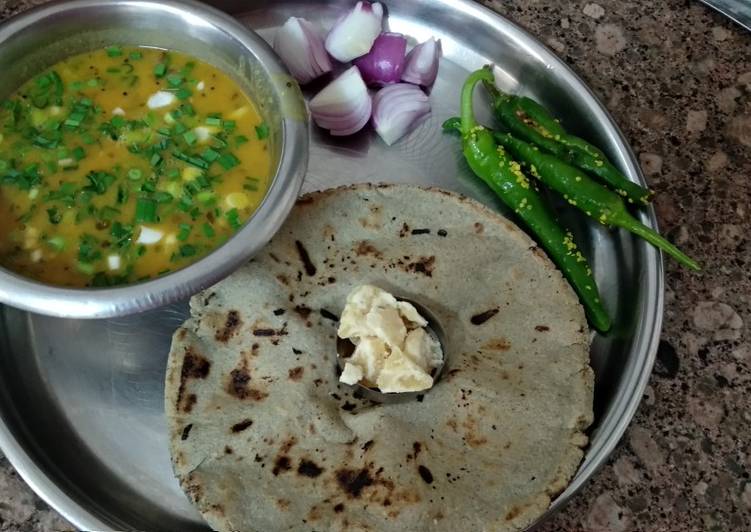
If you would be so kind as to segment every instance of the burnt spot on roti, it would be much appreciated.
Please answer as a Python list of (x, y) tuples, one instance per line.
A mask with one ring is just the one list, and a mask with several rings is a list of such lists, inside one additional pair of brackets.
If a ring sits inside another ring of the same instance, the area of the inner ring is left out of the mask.
[(428, 228), (424, 228), (420, 229), (415, 229), (411, 230), (411, 234), (414, 235), (430, 234), (431, 230)]
[(322, 474), (324, 469), (311, 460), (304, 459), (300, 461), (297, 470), (298, 474), (311, 478), (315, 478)]
[(381, 252), (374, 246), (369, 242), (363, 239), (354, 249), (356, 255), (360, 256), (364, 256), (371, 255), (377, 258), (381, 257)]
[(305, 273), (309, 276), (314, 276), (318, 270), (311, 260), (306, 248), (304, 246), (299, 240), (295, 240), (295, 245), (300, 259), (305, 269)]
[(369, 440), (363, 444), (361, 448), (362, 450), (366, 452), (371, 448), (374, 443), (374, 441), (373, 440)]
[(511, 345), (509, 341), (506, 338), (502, 337), (496, 339), (492, 339), (483, 345), (483, 348), (490, 350), (497, 351), (506, 351), (510, 349)]
[(191, 430), (193, 426), (193, 424), (187, 424), (183, 429), (181, 435), (181, 441), (184, 441), (188, 439)]
[(413, 445), (413, 457), (416, 459), (419, 455), (422, 449), (422, 444), (419, 442), (414, 442)]
[(253, 335), (259, 337), (271, 337), (275, 336), (286, 335), (287, 333), (285, 329), (278, 330), (271, 328), (257, 328), (253, 330)]
[(288, 374), (290, 380), (295, 381), (299, 381), (303, 378), (304, 369), (301, 365), (297, 367), (289, 369)]
[(480, 234), (484, 232), (484, 226), (483, 224), (479, 222), (475, 222), (474, 225), (474, 229), (477, 234)]
[(180, 328), (177, 335), (179, 340), (184, 340), (185, 337), (187, 333), (187, 329), (183, 328)]
[(180, 374), (180, 384), (178, 388), (176, 403), (178, 410), (189, 412), (195, 402), (187, 402), (183, 401), (187, 382), (192, 379), (205, 379), (208, 375), (210, 371), (211, 363), (201, 355), (192, 347), (186, 347)]
[(275, 310), (274, 309), (273, 313), (275, 316), (279, 316), (284, 314), (286, 312), (285, 309), (280, 308)]
[(196, 394), (190, 394), (186, 396), (181, 408), (184, 413), (190, 413), (193, 407), (197, 402), (197, 398)]
[(289, 457), (282, 455), (276, 458), (272, 472), (276, 477), (281, 473), (291, 470), (291, 463)]
[(332, 321), (337, 322), (339, 321), (339, 317), (335, 314), (327, 309), (321, 308), (319, 311), (322, 317), (323, 317)]
[(480, 313), (474, 315), (470, 318), (470, 322), (474, 325), (478, 326), (483, 324), (493, 317), (499, 312), (499, 308), (493, 308)]
[(351, 411), (355, 409), (356, 407), (356, 405), (347, 401), (345, 401), (344, 405), (341, 406), (342, 409), (346, 411)]
[(280, 274), (276, 276), (276, 278), (277, 280), (284, 285), (289, 285), (289, 281), (286, 275), (282, 274)]
[(294, 306), (294, 311), (304, 320), (308, 318), (312, 310), (304, 305), (299, 305), (295, 307)]
[(406, 235), (410, 233), (410, 227), (405, 223), (404, 222), (399, 232), (399, 237), (402, 238), (406, 236)]
[(268, 394), (259, 390), (250, 387), (251, 376), (249, 370), (244, 367), (239, 367), (231, 371), (226, 389), (227, 393), (241, 400), (249, 399), (255, 401), (260, 401), (266, 398)]
[(437, 231), (437, 235), (441, 237), (446, 237), (447, 235), (447, 231), (444, 229), (440, 229)]
[(428, 277), (432, 277), (432, 273), (435, 267), (435, 256), (428, 257), (421, 257), (414, 262), (410, 263), (406, 266), (406, 271), (411, 272), (418, 273), (426, 275)]
[(224, 448), (224, 453), (228, 455), (233, 454), (234, 451), (233, 450), (230, 446), (226, 446), (226, 444)]
[(227, 315), (223, 327), (216, 332), (215, 337), (219, 342), (225, 343), (234, 335), (242, 324), (238, 310), (230, 310)]
[(428, 484), (432, 483), (434, 479), (432, 473), (428, 468), (423, 465), (418, 465), (418, 472), (423, 481)]
[(339, 486), (347, 495), (353, 498), (359, 498), (364, 489), (374, 484), (374, 480), (370, 475), (369, 471), (364, 468), (359, 470), (343, 468), (336, 472), (336, 479)]
[(335, 513), (339, 513), (343, 512), (345, 508), (344, 504), (340, 503), (337, 503), (333, 508)]
[(545, 332), (550, 330), (550, 327), (545, 325), (537, 325), (536, 327), (535, 325), (535, 330), (539, 332)]
[(251, 419), (246, 419), (244, 420), (239, 422), (233, 425), (232, 424), (231, 431), (233, 433), (238, 433), (243, 431), (252, 426), (253, 422)]

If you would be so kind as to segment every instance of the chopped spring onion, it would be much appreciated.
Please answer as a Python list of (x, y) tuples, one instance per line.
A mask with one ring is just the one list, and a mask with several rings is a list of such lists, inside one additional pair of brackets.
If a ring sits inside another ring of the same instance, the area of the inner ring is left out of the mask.
[(156, 212), (157, 208), (157, 204), (155, 200), (147, 198), (139, 198), (136, 203), (135, 222), (156, 222), (157, 220)]
[(264, 122), (255, 127), (256, 135), (258, 139), (258, 140), (262, 140), (266, 139), (269, 135), (269, 129), (268, 125)]

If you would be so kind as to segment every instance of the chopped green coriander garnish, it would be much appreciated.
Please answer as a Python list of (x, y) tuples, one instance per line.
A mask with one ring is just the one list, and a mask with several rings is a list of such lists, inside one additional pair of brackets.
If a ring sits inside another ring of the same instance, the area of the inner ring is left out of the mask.
[(162, 77), (166, 74), (167, 70), (167, 65), (164, 63), (160, 63), (155, 66), (155, 67), (153, 71), (154, 75), (158, 78)]
[(212, 226), (207, 223), (202, 224), (202, 229), (204, 234), (207, 238), (211, 238), (215, 236), (215, 232)]

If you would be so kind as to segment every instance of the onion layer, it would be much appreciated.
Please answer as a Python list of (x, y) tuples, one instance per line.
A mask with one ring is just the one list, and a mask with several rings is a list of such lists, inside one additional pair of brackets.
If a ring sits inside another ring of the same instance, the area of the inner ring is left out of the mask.
[(430, 112), (430, 106), (428, 97), (419, 87), (406, 83), (397, 83), (383, 88), (377, 92), (373, 99), (373, 124), (377, 132), (387, 145), (391, 145), (410, 131), (418, 121)]
[(380, 86), (400, 81), (405, 63), (406, 39), (403, 35), (395, 33), (382, 33), (376, 38), (370, 51), (365, 55), (355, 60), (355, 64), (359, 69), (366, 84)]
[(342, 136), (352, 134), (363, 128), (371, 116), (372, 102), (366, 86), (357, 67), (353, 66), (347, 70), (323, 89), (310, 101), (309, 106), (314, 121), (321, 127), (328, 130), (335, 136)]
[(341, 62), (348, 62), (369, 52), (375, 40), (381, 32), (383, 13), (383, 8), (381, 4), (358, 1), (354, 8), (336, 22), (326, 38), (325, 48), (331, 56)]
[(434, 82), (437, 76), (440, 53), (440, 42), (431, 37), (430, 39), (418, 45), (410, 51), (406, 58), (406, 64), (401, 79), (404, 81), (425, 87), (431, 86)]
[(274, 48), (295, 79), (302, 84), (307, 83), (327, 72), (332, 71), (332, 64), (324, 47), (323, 40), (310, 22), (302, 18), (290, 17), (281, 28), (277, 31), (274, 42)]

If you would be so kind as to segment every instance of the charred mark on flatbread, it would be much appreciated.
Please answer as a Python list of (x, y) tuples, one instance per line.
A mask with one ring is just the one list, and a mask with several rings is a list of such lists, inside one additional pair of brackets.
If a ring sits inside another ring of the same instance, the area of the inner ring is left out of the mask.
[(303, 351), (295, 348), (292, 348), (292, 350), (295, 355), (299, 355), (303, 353)]
[(474, 224), (474, 228), (476, 233), (479, 234), (483, 233), (484, 229), (484, 225), (483, 224), (479, 222), (475, 222)]
[(369, 440), (363, 444), (361, 448), (362, 450), (367, 452), (370, 447), (374, 444), (374, 442), (373, 440)]
[(242, 324), (242, 320), (240, 318), (240, 313), (236, 310), (230, 310), (227, 315), (223, 328), (217, 331), (215, 335), (215, 339), (221, 342), (226, 343), (237, 331)]
[(339, 319), (337, 315), (326, 309), (322, 308), (319, 311), (322, 317), (338, 323)]
[(377, 258), (382, 255), (380, 251), (374, 246), (366, 240), (361, 240), (357, 246), (354, 250), (357, 256), (361, 256), (372, 255)]
[(427, 484), (431, 484), (434, 480), (433, 476), (431, 472), (428, 468), (423, 465), (419, 465), (418, 468), (418, 472), (423, 481), (427, 483)]
[(421, 229), (413, 229), (411, 232), (412, 235), (416, 235), (429, 234), (432, 232), (429, 228), (423, 228)]
[(312, 309), (303, 305), (299, 305), (295, 307), (294, 306), (294, 310), (303, 320), (307, 319), (312, 311)]
[(193, 426), (193, 424), (187, 424), (183, 429), (181, 435), (181, 441), (184, 441), (188, 439), (189, 435), (190, 432)]
[(265, 399), (269, 394), (249, 387), (249, 383), (251, 380), (251, 375), (247, 368), (243, 367), (233, 369), (230, 373), (230, 377), (226, 390), (230, 395), (242, 400), (247, 399), (258, 401)]
[[(207, 377), (210, 371), (211, 363), (206, 359), (195, 351), (193, 347), (186, 347), (180, 375), (180, 382), (177, 395), (176, 404), (179, 411), (181, 403), (183, 405), (183, 397), (188, 379), (203, 379)], [(195, 397), (191, 404), (190, 400), (184, 404), (182, 410), (188, 413), (195, 402)]]
[(253, 335), (259, 337), (263, 337), (280, 336), (287, 335), (286, 328), (283, 327), (282, 329), (278, 330), (271, 328), (258, 328), (253, 330)]
[(478, 325), (478, 326), (483, 324), (499, 312), (499, 308), (493, 308), (477, 314), (472, 316), (469, 321), (474, 325)]
[(304, 372), (304, 368), (301, 366), (297, 366), (299, 367), (291, 368), (288, 372), (289, 379), (295, 381), (300, 381), (302, 378)]
[(317, 464), (310, 460), (302, 459), (296, 471), (301, 475), (311, 478), (315, 478), (319, 476), (319, 475), (325, 470), (317, 465)]
[(283, 455), (276, 458), (272, 472), (277, 477), (280, 473), (288, 471), (291, 469), (291, 463), (289, 457)]
[(347, 469), (341, 469), (336, 472), (336, 479), (342, 490), (350, 496), (358, 499), (364, 489), (374, 484), (374, 480), (370, 475), (368, 470), (363, 468), (359, 470)]
[(437, 232), (438, 236), (445, 237), (447, 236), (447, 231), (444, 229), (439, 229)]
[(411, 272), (418, 273), (422, 273), (428, 277), (432, 277), (432, 273), (435, 267), (435, 256), (431, 256), (429, 257), (420, 257), (417, 261), (407, 264), (406, 270)]
[(285, 309), (280, 308), (275, 310), (274, 309), (273, 313), (275, 316), (279, 316), (284, 314), (286, 312)]
[(303, 244), (298, 240), (296, 240), (295, 243), (300, 259), (303, 264), (305, 271), (308, 276), (313, 276), (316, 274), (317, 270), (316, 266), (313, 264), (307, 251)]
[(342, 409), (346, 411), (351, 411), (355, 409), (356, 407), (356, 405), (347, 401), (345, 401), (344, 405), (341, 406)]
[(422, 449), (422, 446), (420, 442), (414, 442), (413, 445), (413, 455), (415, 459), (417, 458), (420, 453)]
[(403, 223), (402, 227), (399, 232), (399, 237), (405, 237), (409, 232), (410, 234), (410, 227), (405, 223)]
[(227, 446), (225, 446), (224, 449), (225, 454), (233, 454), (233, 449), (231, 447)]
[(535, 330), (539, 332), (545, 332), (550, 330), (550, 327), (545, 325), (537, 325), (536, 327), (535, 325)]
[(182, 411), (185, 413), (190, 413), (193, 407), (197, 402), (197, 398), (196, 394), (190, 394), (184, 398), (185, 400), (182, 406)]
[(235, 424), (231, 427), (231, 432), (234, 433), (242, 432), (243, 431), (250, 427), (253, 423), (254, 422), (250, 419), (246, 419), (242, 421)]
[(345, 508), (344, 505), (345, 504), (339, 503), (333, 507), (335, 513), (339, 513), (343, 512)]

